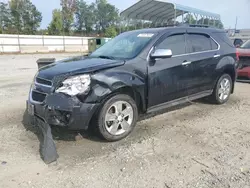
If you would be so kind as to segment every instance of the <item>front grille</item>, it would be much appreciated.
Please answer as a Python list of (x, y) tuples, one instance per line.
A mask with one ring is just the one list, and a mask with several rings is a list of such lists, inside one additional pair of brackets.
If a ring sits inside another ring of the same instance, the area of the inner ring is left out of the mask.
[(36, 79), (36, 83), (48, 86), (52, 86), (52, 82), (48, 80), (41, 78), (37, 77)]
[(32, 91), (32, 99), (37, 102), (43, 102), (45, 100), (46, 96), (46, 94), (35, 91)]

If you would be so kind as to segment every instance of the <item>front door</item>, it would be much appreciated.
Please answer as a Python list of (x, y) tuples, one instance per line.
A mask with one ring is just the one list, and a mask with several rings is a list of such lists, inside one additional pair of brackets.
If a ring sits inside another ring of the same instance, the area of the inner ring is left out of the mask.
[(190, 62), (188, 60), (188, 56), (186, 52), (185, 32), (175, 35), (171, 35), (166, 37), (160, 43), (155, 46), (155, 49), (171, 49), (173, 56), (169, 58), (152, 60), (149, 64), (148, 71), (148, 108), (156, 106), (177, 99), (182, 98), (187, 96), (192, 83), (192, 70)]

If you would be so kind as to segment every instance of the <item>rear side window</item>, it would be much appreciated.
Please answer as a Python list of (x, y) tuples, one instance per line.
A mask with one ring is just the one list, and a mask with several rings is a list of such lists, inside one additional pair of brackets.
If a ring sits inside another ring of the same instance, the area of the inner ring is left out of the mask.
[(158, 45), (157, 44), (156, 49), (170, 49), (172, 50), (172, 54), (175, 55), (181, 55), (186, 53), (185, 46), (185, 38), (184, 34), (179, 34), (181, 35), (173, 35), (168, 37), (164, 40)]
[(210, 37), (211, 47), (212, 45), (212, 50), (214, 50), (218, 49), (218, 44), (211, 38)]
[(197, 34), (188, 34), (187, 37), (187, 41), (188, 49), (189, 53), (200, 52), (212, 50), (216, 50), (218, 49), (218, 45), (211, 37), (207, 35)]
[(187, 41), (189, 52), (189, 53), (198, 52), (207, 51), (212, 49), (211, 44), (210, 37), (204, 35), (196, 34), (188, 34), (187, 37)]
[(215, 33), (215, 37), (227, 44), (232, 47), (235, 47), (232, 40), (229, 38), (226, 32), (215, 32), (214, 35)]

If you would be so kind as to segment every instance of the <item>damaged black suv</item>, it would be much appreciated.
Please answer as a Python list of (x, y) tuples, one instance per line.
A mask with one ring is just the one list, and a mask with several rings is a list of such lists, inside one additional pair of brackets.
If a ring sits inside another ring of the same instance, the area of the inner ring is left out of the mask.
[(173, 27), (137, 30), (123, 33), (87, 56), (76, 57), (58, 61), (40, 68), (35, 77), (31, 87), (27, 105), (29, 114), (45, 122), (50, 125), (66, 127), (73, 130), (86, 130), (91, 126), (95, 126), (102, 137), (109, 141), (117, 141), (129, 135), (135, 126), (138, 119), (138, 114), (149, 113), (200, 98), (207, 97), (213, 102), (219, 104), (225, 103), (233, 92), (236, 75), (236, 50), (225, 31), (211, 28), (183, 26), (181, 27)]

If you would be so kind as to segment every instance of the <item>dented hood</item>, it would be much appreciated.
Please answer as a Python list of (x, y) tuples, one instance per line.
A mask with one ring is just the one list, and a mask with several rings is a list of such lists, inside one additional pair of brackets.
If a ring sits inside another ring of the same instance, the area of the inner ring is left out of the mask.
[(78, 57), (70, 58), (58, 61), (52, 64), (46, 66), (40, 69), (37, 76), (46, 79), (51, 80), (56, 76), (67, 74), (73, 75), (78, 74), (88, 73), (96, 71), (103, 69), (119, 66), (123, 65), (126, 62), (122, 60), (115, 60), (96, 58), (90, 58), (82, 56), (83, 57)]

